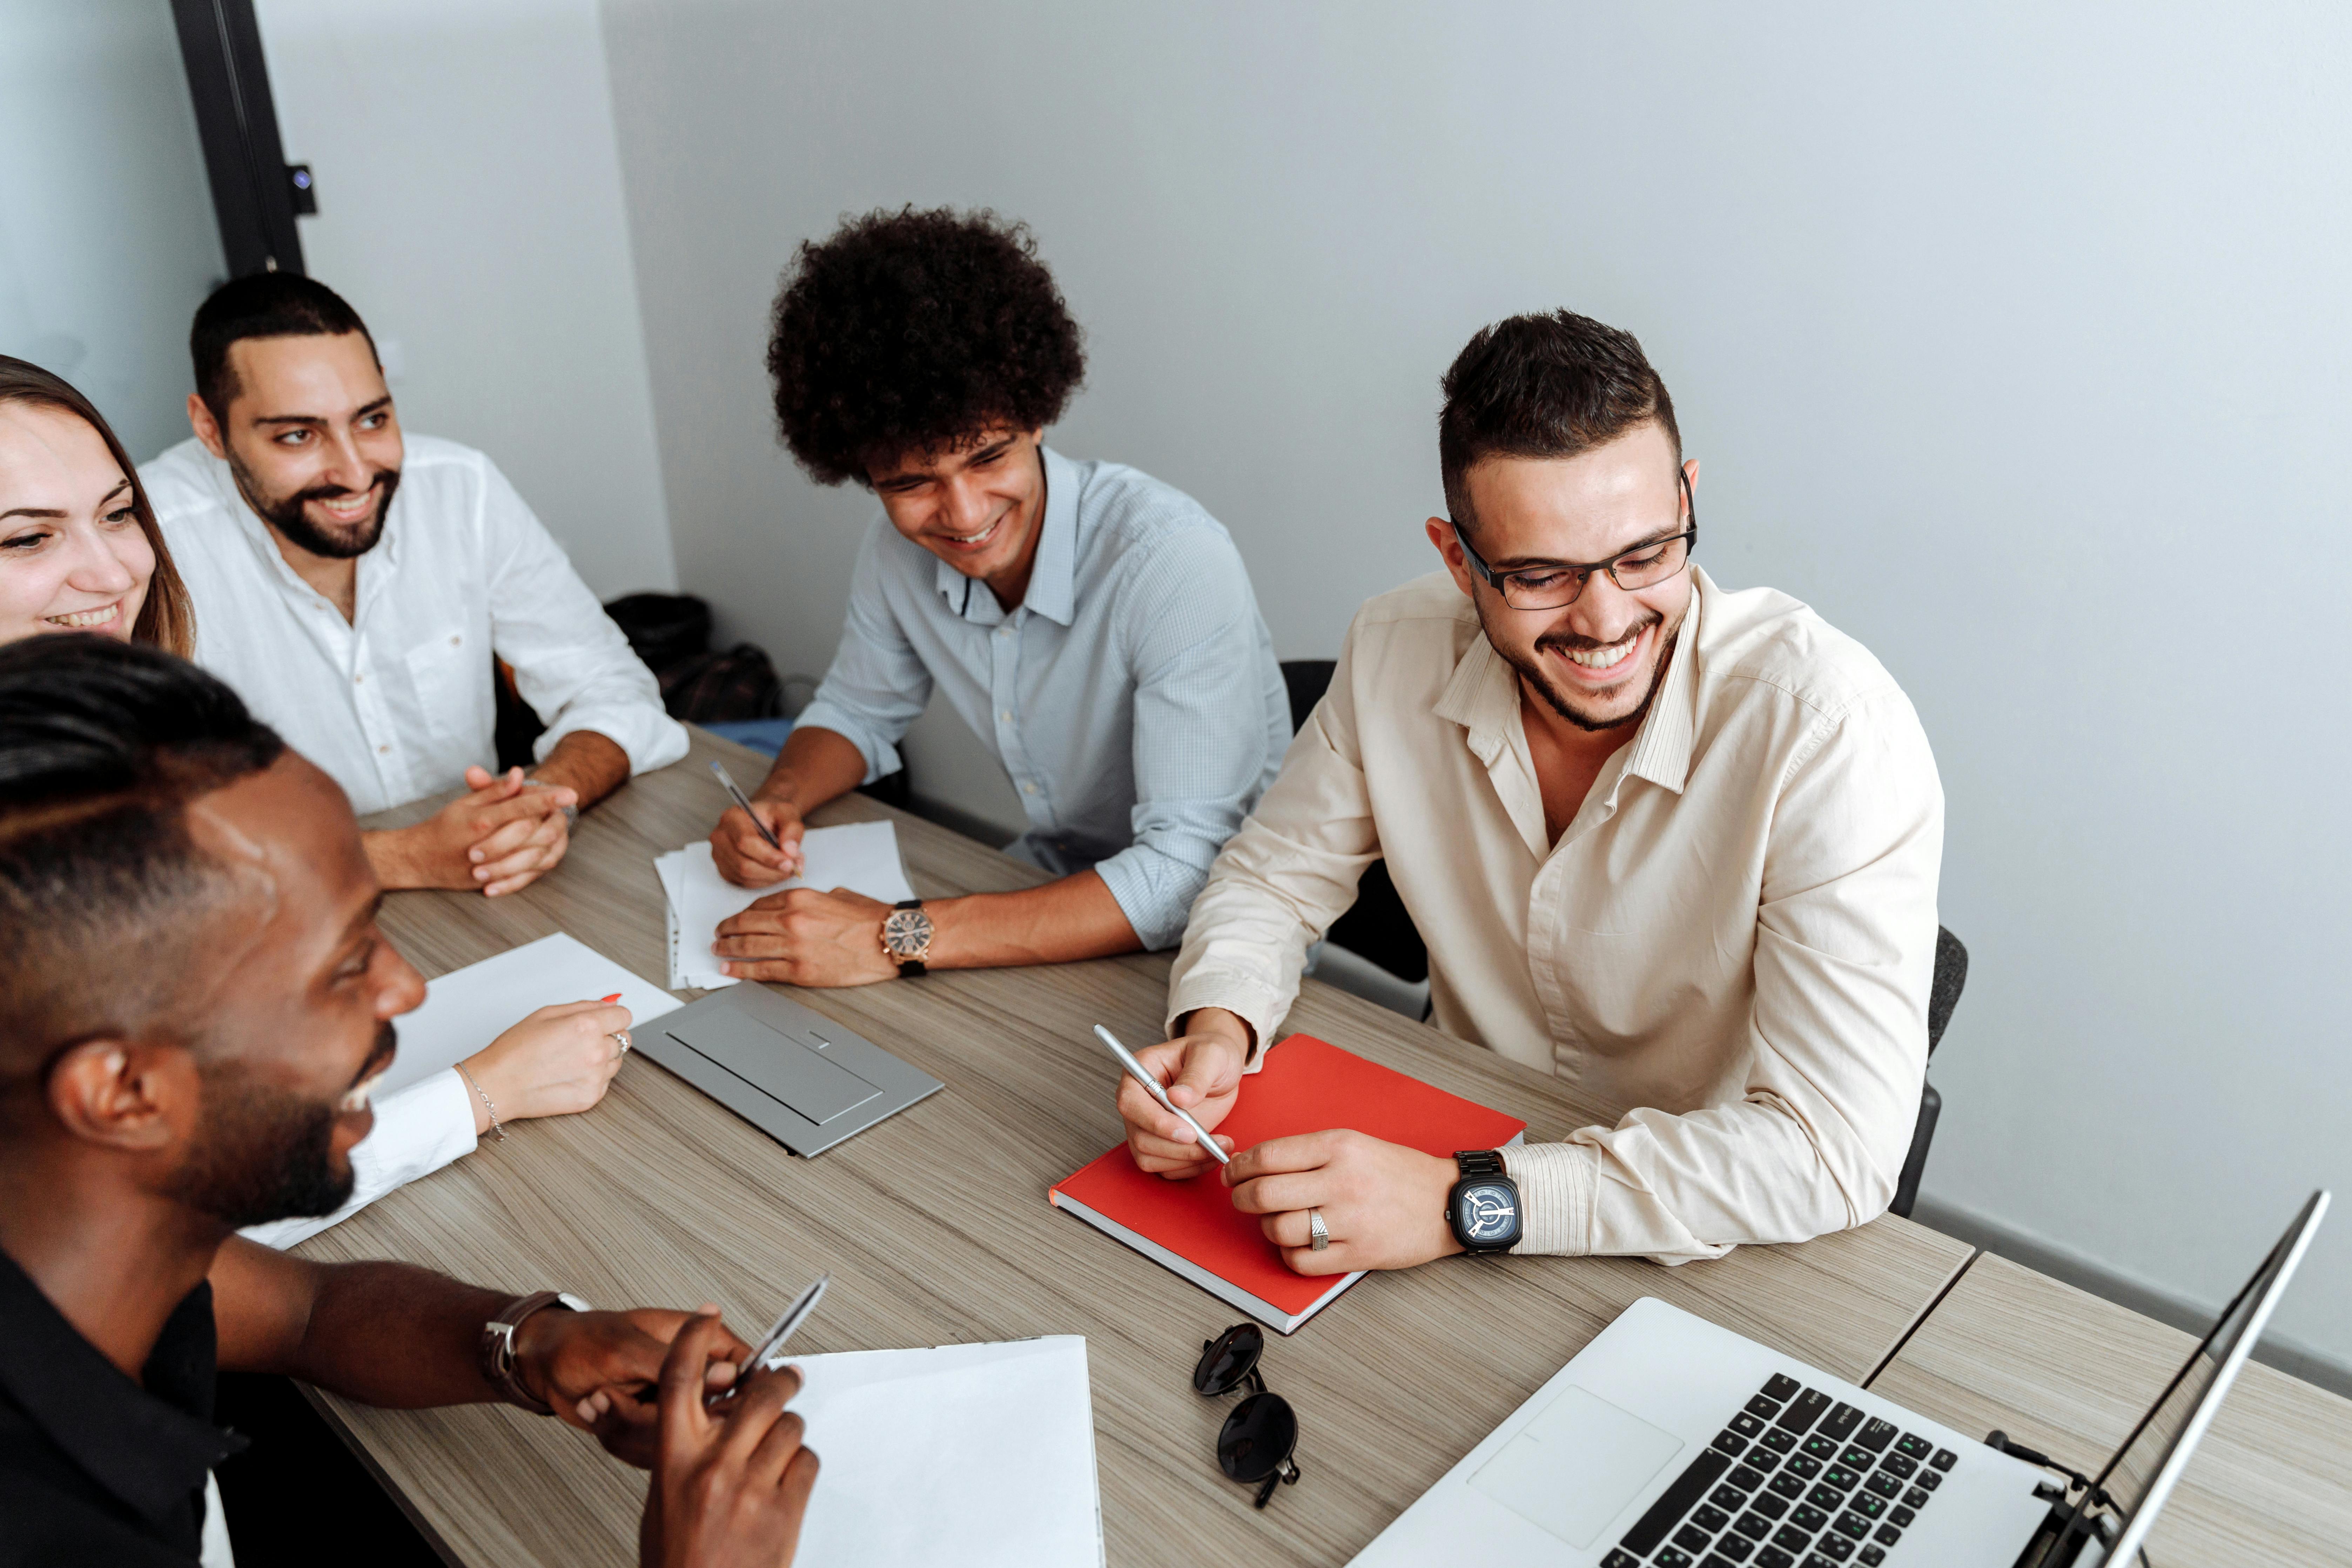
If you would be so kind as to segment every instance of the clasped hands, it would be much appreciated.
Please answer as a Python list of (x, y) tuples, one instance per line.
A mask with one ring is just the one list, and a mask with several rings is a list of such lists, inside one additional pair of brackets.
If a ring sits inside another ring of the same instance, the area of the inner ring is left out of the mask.
[[(1220, 1172), (1236, 1209), (1260, 1216), (1259, 1226), (1296, 1273), (1314, 1275), (1406, 1268), (1463, 1250), (1444, 1218), (1447, 1198), (1458, 1173), (1454, 1162), (1343, 1129), (1272, 1139), (1236, 1152), (1233, 1139), (1214, 1133), (1237, 1100), (1251, 1043), (1248, 1028), (1235, 1015), (1205, 1007), (1183, 1022), (1188, 1033), (1137, 1053), (1139, 1060), (1234, 1158)], [(1201, 1175), (1213, 1165), (1181, 1121), (1160, 1107), (1132, 1078), (1121, 1075), (1118, 1103), (1138, 1168), (1173, 1181)], [(1320, 1209), (1330, 1241), (1319, 1253), (1309, 1247), (1309, 1209)]]
[(532, 1313), (515, 1334), (516, 1378), (566, 1423), (591, 1434), (614, 1456), (654, 1472), (639, 1533), (642, 1564), (777, 1563), (791, 1559), (818, 1468), (817, 1456), (803, 1445), (803, 1419), (784, 1408), (802, 1384), (797, 1369), (754, 1370), (737, 1396), (714, 1409), (709, 1398), (732, 1385), (751, 1348), (725, 1327), (715, 1306), (705, 1304), (696, 1314), (657, 1310), (581, 1313), (550, 1309)]
[[(735, 978), (821, 987), (849, 986), (896, 978), (899, 970), (882, 947), (882, 928), (892, 906), (845, 888), (825, 891), (803, 887), (770, 894), (719, 924), (711, 951), (722, 961), (720, 972)], [(760, 798), (751, 806), (782, 847), (772, 847), (740, 806), (730, 806), (710, 836), (715, 867), (727, 880), (747, 889), (772, 886), (803, 873), (804, 822), (791, 803)]]
[(477, 764), (465, 772), (467, 793), (412, 826), (367, 834), (369, 858), (386, 888), (478, 889), (492, 898), (519, 890), (557, 866), (568, 849), (569, 823), (564, 808), (578, 806), (578, 792), (569, 786), (533, 783), (519, 767), (497, 776)]

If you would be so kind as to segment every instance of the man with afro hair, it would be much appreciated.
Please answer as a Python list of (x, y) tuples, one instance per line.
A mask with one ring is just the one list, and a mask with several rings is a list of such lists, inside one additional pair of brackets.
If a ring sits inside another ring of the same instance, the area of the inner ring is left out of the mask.
[(1173, 945), (1217, 853), (1276, 773), (1291, 733), (1286, 689), (1243, 563), (1225, 530), (1189, 496), (1129, 467), (1063, 457), (1042, 442), (1085, 374), (1080, 332), (1024, 226), (977, 213), (907, 209), (851, 218), (825, 241), (802, 245), (774, 308), (768, 361), (782, 440), (817, 481), (865, 484), (882, 502), (855, 565), (843, 638), (825, 679), (752, 799), (752, 813), (730, 808), (710, 837), (719, 869), (739, 886), (773, 886), (801, 870), (803, 817), (819, 805), (899, 766), (896, 745), (938, 688), (1000, 762), (1021, 797), (1029, 829), (1009, 850), (1058, 879), (1023, 891), (890, 906), (850, 893), (796, 889), (764, 899), (720, 926), (715, 950), (730, 975), (806, 985), (850, 985), (947, 968), (1061, 962)]

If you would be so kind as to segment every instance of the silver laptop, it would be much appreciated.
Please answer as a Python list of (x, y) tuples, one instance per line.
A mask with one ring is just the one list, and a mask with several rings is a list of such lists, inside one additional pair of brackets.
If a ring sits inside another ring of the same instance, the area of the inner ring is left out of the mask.
[(2070, 1568), (2131, 1562), (2269, 1318), (2328, 1205), (2318, 1192), (2086, 1489), (2054, 1472), (1936, 1423), (1652, 1298), (1635, 1302), (1353, 1560), (1358, 1568), (1490, 1568), (1497, 1561), (1604, 1568)]
[(656, 1019), (635, 1033), (635, 1047), (802, 1156), (813, 1156), (938, 1091), (943, 1084), (827, 1017), (761, 984), (746, 984), (725, 989)]

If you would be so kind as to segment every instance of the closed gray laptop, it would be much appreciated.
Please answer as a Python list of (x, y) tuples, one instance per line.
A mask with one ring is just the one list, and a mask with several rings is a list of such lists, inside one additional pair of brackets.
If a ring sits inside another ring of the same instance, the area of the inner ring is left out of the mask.
[(762, 985), (745, 984), (720, 991), (655, 1020), (635, 1035), (635, 1047), (803, 1157), (813, 1156), (941, 1089), (941, 1083), (822, 1015)]

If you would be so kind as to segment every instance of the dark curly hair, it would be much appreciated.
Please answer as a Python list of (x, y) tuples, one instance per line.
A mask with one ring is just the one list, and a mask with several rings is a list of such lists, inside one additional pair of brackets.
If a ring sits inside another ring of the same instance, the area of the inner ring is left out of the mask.
[(830, 238), (801, 245), (773, 307), (768, 363), (780, 436), (803, 468), (821, 484), (867, 479), (870, 468), (910, 453), (947, 449), (993, 424), (1036, 429), (1055, 422), (1085, 376), (1081, 333), (1024, 224), (1005, 222), (992, 212), (908, 207), (846, 219)]

